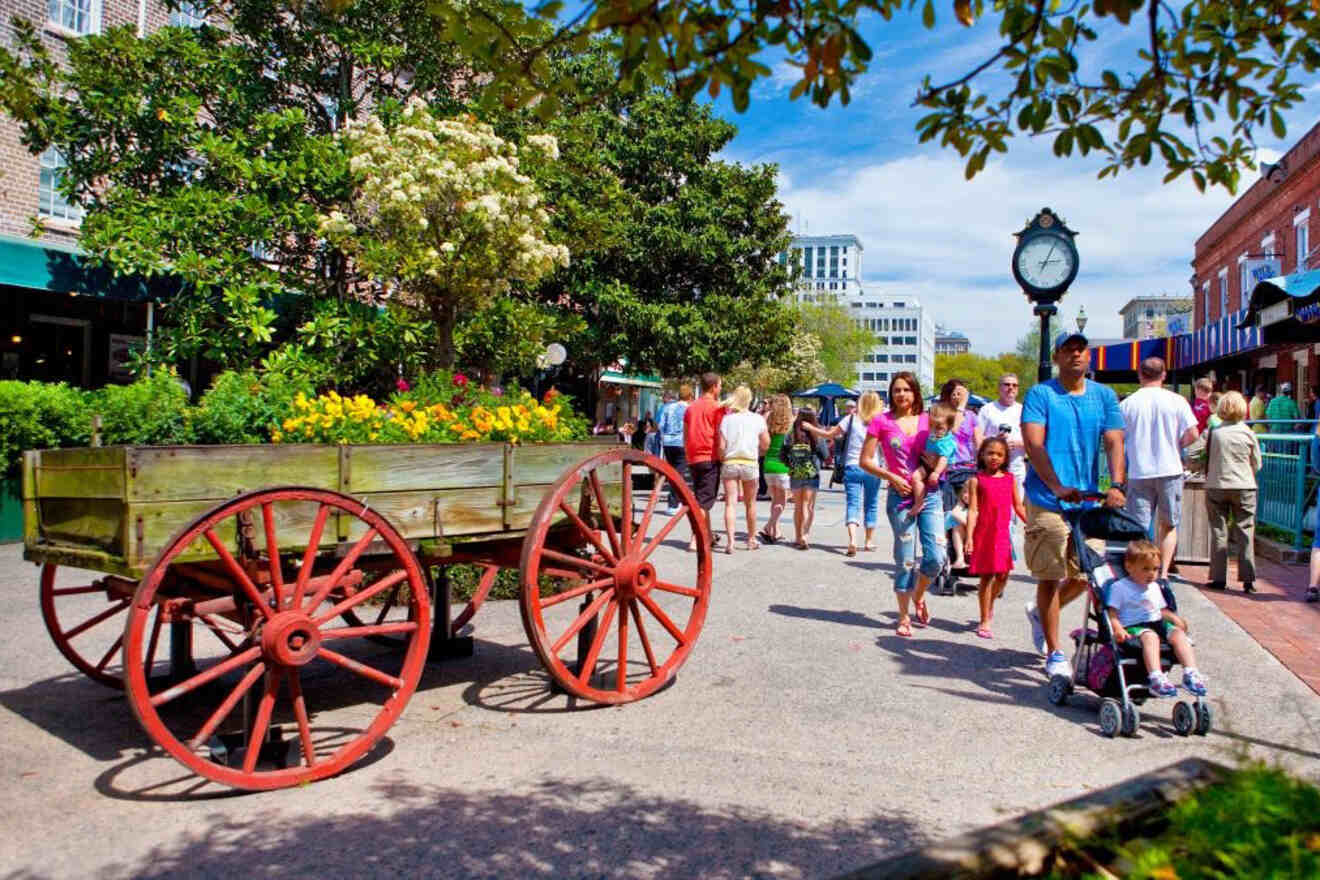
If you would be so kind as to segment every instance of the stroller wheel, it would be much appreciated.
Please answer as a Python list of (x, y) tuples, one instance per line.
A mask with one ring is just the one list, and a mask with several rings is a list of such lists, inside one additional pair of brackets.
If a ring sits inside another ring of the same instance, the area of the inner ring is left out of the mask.
[(1140, 722), (1140, 714), (1135, 704), (1129, 701), (1123, 708), (1122, 727), (1123, 736), (1132, 737), (1136, 735)]
[(1194, 732), (1198, 735), (1204, 736), (1211, 730), (1213, 717), (1211, 709), (1208, 703), (1198, 698), (1195, 705), (1196, 722)]
[(1196, 719), (1190, 705), (1186, 702), (1180, 700), (1173, 706), (1172, 720), (1175, 731), (1181, 736), (1189, 736), (1196, 724)]
[(1117, 701), (1111, 698), (1104, 698), (1101, 703), (1099, 711), (1099, 721), (1101, 732), (1107, 737), (1112, 738), (1116, 736), (1122, 727), (1123, 718), (1122, 707)]
[(1050, 703), (1056, 706), (1062, 706), (1066, 703), (1073, 690), (1072, 681), (1067, 675), (1057, 674), (1050, 678), (1048, 686), (1048, 695)]

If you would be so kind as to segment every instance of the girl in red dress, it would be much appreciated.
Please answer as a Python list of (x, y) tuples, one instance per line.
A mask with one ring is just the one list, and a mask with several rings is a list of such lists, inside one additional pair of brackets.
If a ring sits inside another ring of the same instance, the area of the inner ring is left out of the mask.
[(967, 521), (968, 540), (964, 550), (970, 560), (970, 573), (981, 576), (978, 589), (980, 620), (976, 633), (981, 638), (992, 638), (990, 624), (993, 617), (993, 603), (1002, 593), (1013, 566), (1010, 526), (1014, 513), (1025, 522), (1026, 518), (1024, 506), (1018, 492), (1015, 478), (1007, 469), (1009, 451), (1006, 442), (997, 435), (983, 440), (977, 456), (978, 472), (967, 484), (969, 501)]

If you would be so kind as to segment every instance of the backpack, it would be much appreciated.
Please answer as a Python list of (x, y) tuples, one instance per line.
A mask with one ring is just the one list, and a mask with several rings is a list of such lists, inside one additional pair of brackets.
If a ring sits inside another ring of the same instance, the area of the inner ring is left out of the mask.
[[(786, 442), (781, 445), (780, 454), (781, 461), (788, 467), (790, 479), (795, 480), (808, 480), (819, 476), (816, 451), (812, 443)], [(791, 433), (787, 439), (791, 439)]]

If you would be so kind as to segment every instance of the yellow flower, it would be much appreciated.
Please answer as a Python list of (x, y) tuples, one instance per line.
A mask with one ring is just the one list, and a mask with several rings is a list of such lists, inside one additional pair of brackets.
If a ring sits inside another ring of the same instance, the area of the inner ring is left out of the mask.
[(379, 436), (379, 432), (371, 432), (368, 436), (368, 440), (376, 440)]
[(480, 439), (481, 435), (474, 431), (470, 430), (465, 430), (460, 435), (463, 440), (471, 440)]
[(281, 443), (283, 435), (279, 430), (273, 430), (271, 433), (271, 439), (273, 443)]
[(283, 429), (287, 431), (295, 430), (301, 423), (301, 419), (290, 418), (285, 420), (282, 425)]
[(410, 401), (403, 401), (399, 406), (404, 413), (411, 413), (416, 407), (416, 402), (408, 400)]

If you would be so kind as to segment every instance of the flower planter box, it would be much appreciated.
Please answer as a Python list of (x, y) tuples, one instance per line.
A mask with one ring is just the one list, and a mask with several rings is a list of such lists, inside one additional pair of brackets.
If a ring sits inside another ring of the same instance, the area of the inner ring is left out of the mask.
[(937, 844), (894, 857), (848, 874), (838, 880), (935, 880), (939, 878), (993, 878), (1038, 876), (1048, 872), (1052, 855), (1069, 841), (1082, 841), (1149, 825), (1187, 794), (1224, 780), (1230, 768), (1204, 759), (1191, 758), (1045, 809), (943, 841)]

